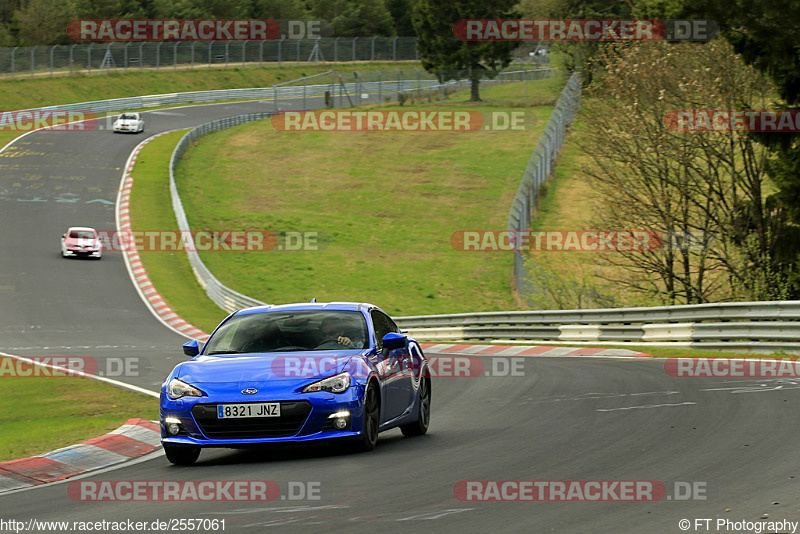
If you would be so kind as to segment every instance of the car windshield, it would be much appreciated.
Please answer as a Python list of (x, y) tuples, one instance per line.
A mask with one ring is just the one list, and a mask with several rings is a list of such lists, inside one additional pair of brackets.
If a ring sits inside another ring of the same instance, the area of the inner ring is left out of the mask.
[(136, 115), (132, 114), (123, 114), (118, 117), (122, 120), (133, 120), (137, 119)]
[(87, 231), (72, 231), (69, 233), (69, 237), (75, 239), (94, 239), (94, 233)]
[(263, 352), (361, 349), (367, 345), (367, 328), (364, 316), (360, 312), (338, 311), (298, 311), (296, 312), (268, 312), (242, 315), (233, 317), (223, 324), (208, 342), (203, 354), (234, 354)]

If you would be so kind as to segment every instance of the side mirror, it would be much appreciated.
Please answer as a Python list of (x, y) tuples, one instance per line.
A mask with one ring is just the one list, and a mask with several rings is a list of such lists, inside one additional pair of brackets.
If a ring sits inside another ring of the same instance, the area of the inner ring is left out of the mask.
[(385, 349), (392, 350), (402, 348), (406, 346), (408, 339), (406, 335), (390, 332), (385, 335), (382, 340), (384, 350)]
[(190, 357), (198, 356), (200, 349), (199, 343), (196, 339), (188, 342), (183, 345), (183, 350), (184, 354)]

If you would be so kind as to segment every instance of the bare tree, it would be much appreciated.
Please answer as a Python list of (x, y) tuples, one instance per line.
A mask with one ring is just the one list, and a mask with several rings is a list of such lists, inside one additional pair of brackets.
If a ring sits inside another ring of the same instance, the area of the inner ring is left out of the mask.
[(624, 268), (628, 276), (616, 281), (670, 303), (694, 303), (743, 297), (759, 298), (778, 296), (785, 279), (769, 264), (780, 233), (780, 213), (770, 212), (766, 194), (766, 151), (744, 132), (678, 132), (670, 118), (679, 110), (730, 110), (763, 108), (773, 94), (767, 81), (740, 60), (725, 43), (718, 41), (702, 45), (655, 43), (609, 47), (604, 55), (605, 71), (594, 83), (586, 103), (587, 137), (581, 148), (592, 157), (593, 165), (584, 171), (590, 177), (596, 196), (596, 221), (604, 228), (633, 231), (640, 230), (657, 231), (662, 237), (660, 246), (615, 253), (607, 259)]

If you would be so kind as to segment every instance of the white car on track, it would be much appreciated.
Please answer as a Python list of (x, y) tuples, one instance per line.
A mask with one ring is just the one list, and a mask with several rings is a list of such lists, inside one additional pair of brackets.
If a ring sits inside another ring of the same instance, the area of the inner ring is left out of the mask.
[(61, 251), (62, 257), (81, 257), (101, 259), (102, 255), (102, 244), (99, 234), (95, 229), (88, 227), (70, 227), (65, 234), (62, 235), (61, 246)]
[(113, 129), (114, 133), (141, 133), (144, 129), (144, 121), (139, 113), (123, 113), (117, 117), (117, 118), (113, 123)]

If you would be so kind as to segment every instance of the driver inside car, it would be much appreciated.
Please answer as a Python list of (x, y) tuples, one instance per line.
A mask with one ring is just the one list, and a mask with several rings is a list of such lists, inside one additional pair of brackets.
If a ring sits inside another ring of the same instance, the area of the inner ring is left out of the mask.
[(333, 341), (346, 348), (360, 348), (346, 334), (344, 325), (337, 318), (328, 317), (322, 321), (320, 330), (322, 335), (323, 343), (329, 341)]

